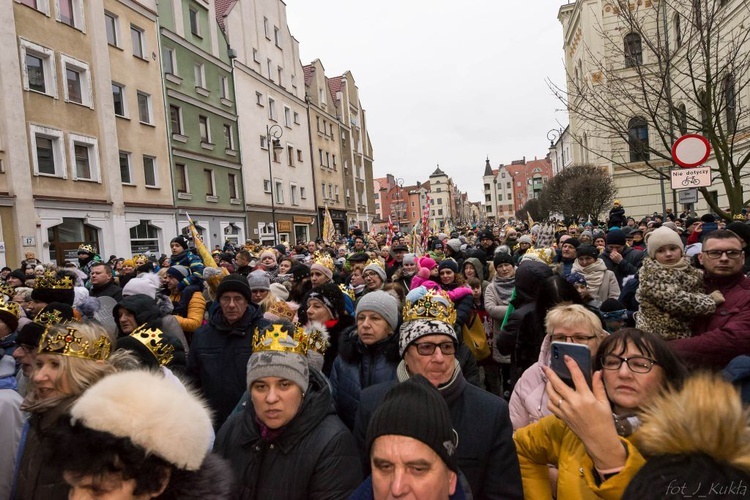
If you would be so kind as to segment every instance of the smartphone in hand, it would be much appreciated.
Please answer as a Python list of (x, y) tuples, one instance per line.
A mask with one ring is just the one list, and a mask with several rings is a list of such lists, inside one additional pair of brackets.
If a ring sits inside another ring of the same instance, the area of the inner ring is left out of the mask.
[(572, 388), (575, 388), (570, 372), (564, 360), (566, 354), (576, 361), (586, 380), (589, 387), (592, 387), (592, 366), (590, 349), (586, 345), (564, 342), (551, 342), (551, 368), (558, 376), (565, 383)]

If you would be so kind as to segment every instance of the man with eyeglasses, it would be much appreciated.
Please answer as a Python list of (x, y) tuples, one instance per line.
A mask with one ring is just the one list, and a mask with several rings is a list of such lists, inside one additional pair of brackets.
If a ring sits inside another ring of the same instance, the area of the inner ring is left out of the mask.
[(229, 415), (246, 390), (246, 366), (252, 353), (252, 338), (255, 327), (262, 328), (269, 322), (263, 318), (261, 309), (251, 302), (251, 290), (247, 278), (233, 273), (223, 278), (216, 291), (216, 301), (220, 307), (214, 309), (207, 323), (195, 331), (189, 353), (187, 367), (188, 373), (195, 384), (202, 392), (214, 414), (214, 425), (217, 430)]
[(461, 365), (457, 358), (467, 347), (459, 342), (453, 326), (444, 315), (433, 314), (446, 306), (452, 311), (453, 305), (448, 298), (440, 294), (427, 294), (423, 286), (409, 293), (405, 310), (421, 311), (418, 318), (406, 313), (407, 319), (400, 328), (399, 350), (402, 360), (397, 368), (397, 381), (386, 382), (369, 387), (362, 392), (354, 432), (363, 455), (365, 465), (369, 468), (369, 459), (364, 448), (366, 431), (370, 418), (389, 390), (398, 382), (403, 382), (416, 375), (422, 375), (439, 390), (448, 405), (453, 426), (458, 435), (457, 463), (469, 484), (474, 498), (523, 498), (520, 470), (512, 436), (512, 430), (507, 403), (502, 399), (467, 382), (461, 370)]
[(726, 299), (724, 303), (718, 306), (714, 314), (708, 317), (699, 317), (693, 325), (693, 337), (671, 341), (670, 346), (682, 355), (686, 361), (697, 366), (722, 369), (735, 357), (742, 354), (750, 354), (750, 279), (743, 274), (744, 256), (744, 241), (734, 232), (727, 230), (715, 230), (704, 236), (701, 253), (698, 258), (704, 268), (704, 282), (707, 294), (718, 289)]

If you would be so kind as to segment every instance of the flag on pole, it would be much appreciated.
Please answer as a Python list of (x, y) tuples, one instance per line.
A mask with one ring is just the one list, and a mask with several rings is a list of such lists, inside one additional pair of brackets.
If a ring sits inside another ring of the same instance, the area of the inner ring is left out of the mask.
[(535, 223), (530, 213), (531, 212), (527, 212), (528, 223), (529, 225), (529, 229), (533, 227)]
[(323, 225), (323, 231), (322, 238), (324, 243), (329, 246), (333, 244), (335, 236), (335, 227), (327, 205), (326, 203)]
[(386, 246), (391, 246), (393, 240), (394, 232), (394, 227), (392, 222), (391, 215), (389, 215), (388, 220), (388, 234), (386, 242)]

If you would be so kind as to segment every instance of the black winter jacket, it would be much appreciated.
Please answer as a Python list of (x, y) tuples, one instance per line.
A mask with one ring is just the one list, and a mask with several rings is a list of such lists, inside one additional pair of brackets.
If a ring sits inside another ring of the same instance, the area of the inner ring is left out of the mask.
[(233, 414), (218, 433), (215, 444), (215, 451), (229, 461), (236, 476), (238, 487), (232, 498), (244, 500), (267, 499), (281, 500), (328, 499), (335, 500), (348, 498), (364, 478), (354, 439), (349, 431), (334, 413), (329, 386), (322, 374), (314, 369), (310, 369), (310, 384), (298, 414), (288, 423), (279, 437), (270, 443), (262, 439), (252, 404), (248, 404), (242, 412)]
[(342, 421), (351, 429), (353, 428), (360, 397), (361, 391), (369, 386), (390, 380), (396, 380), (396, 368), (401, 360), (398, 351), (398, 335), (392, 335), (370, 346), (366, 346), (360, 341), (355, 326), (345, 332), (341, 337), (339, 345), (339, 354), (334, 362), (330, 380), (333, 397), (337, 412)]
[(622, 252), (623, 259), (616, 265), (611, 259), (609, 251), (606, 250), (599, 256), (604, 262), (608, 270), (613, 271), (617, 279), (621, 291), (623, 287), (623, 279), (628, 276), (637, 275), (640, 268), (641, 268), (645, 252), (633, 249), (629, 247), (625, 247)]
[(243, 317), (231, 326), (226, 324), (221, 308), (216, 308), (209, 322), (195, 331), (188, 358), (188, 373), (197, 388), (201, 390), (214, 414), (214, 426), (218, 429), (228, 417), (246, 389), (247, 364), (252, 351), (252, 342), (253, 332), (256, 327), (261, 328), (269, 322), (262, 318), (262, 311), (253, 304), (248, 304), (248, 308)]
[(337, 357), (340, 344), (341, 337), (345, 335), (345, 332), (352, 328), (355, 323), (354, 318), (348, 314), (343, 314), (333, 327), (328, 328), (329, 342), (329, 346), (324, 353), (324, 362), (322, 370), (321, 370), (326, 377), (330, 377), (334, 362)]

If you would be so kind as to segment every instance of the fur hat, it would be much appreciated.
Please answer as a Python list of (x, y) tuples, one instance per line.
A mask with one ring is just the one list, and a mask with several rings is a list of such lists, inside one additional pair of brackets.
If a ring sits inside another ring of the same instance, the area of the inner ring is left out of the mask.
[(361, 297), (357, 303), (356, 312), (357, 316), (361, 311), (372, 311), (378, 313), (390, 326), (392, 331), (396, 331), (400, 317), (399, 304), (398, 300), (390, 294), (384, 291), (378, 290), (366, 294)]
[(270, 280), (268, 274), (264, 271), (259, 269), (250, 273), (247, 277), (247, 281), (251, 290), (270, 290)]
[(652, 231), (645, 235), (645, 240), (648, 253), (651, 258), (655, 258), (655, 255), (658, 249), (667, 245), (677, 245), (684, 254), (684, 245), (677, 232), (667, 227), (662, 226)]
[(70, 410), (72, 423), (79, 422), (86, 427), (122, 438), (128, 438), (133, 444), (181, 469), (194, 471), (199, 469), (209, 451), (214, 436), (208, 407), (197, 396), (187, 391), (184, 386), (153, 372), (135, 370), (113, 374), (105, 377), (84, 392)]
[(251, 300), (251, 290), (246, 277), (240, 275), (230, 274), (222, 279), (217, 288), (216, 293), (216, 300), (219, 301), (222, 295), (227, 292), (235, 292), (240, 293), (249, 303)]
[(177, 243), (186, 251), (189, 247), (188, 239), (183, 235), (179, 235), (170, 241), (170, 245), (173, 243)]
[(308, 301), (312, 299), (320, 301), (329, 311), (333, 318), (340, 318), (345, 312), (345, 304), (343, 292), (341, 290), (334, 282), (328, 282), (320, 286), (313, 288), (308, 295)]

